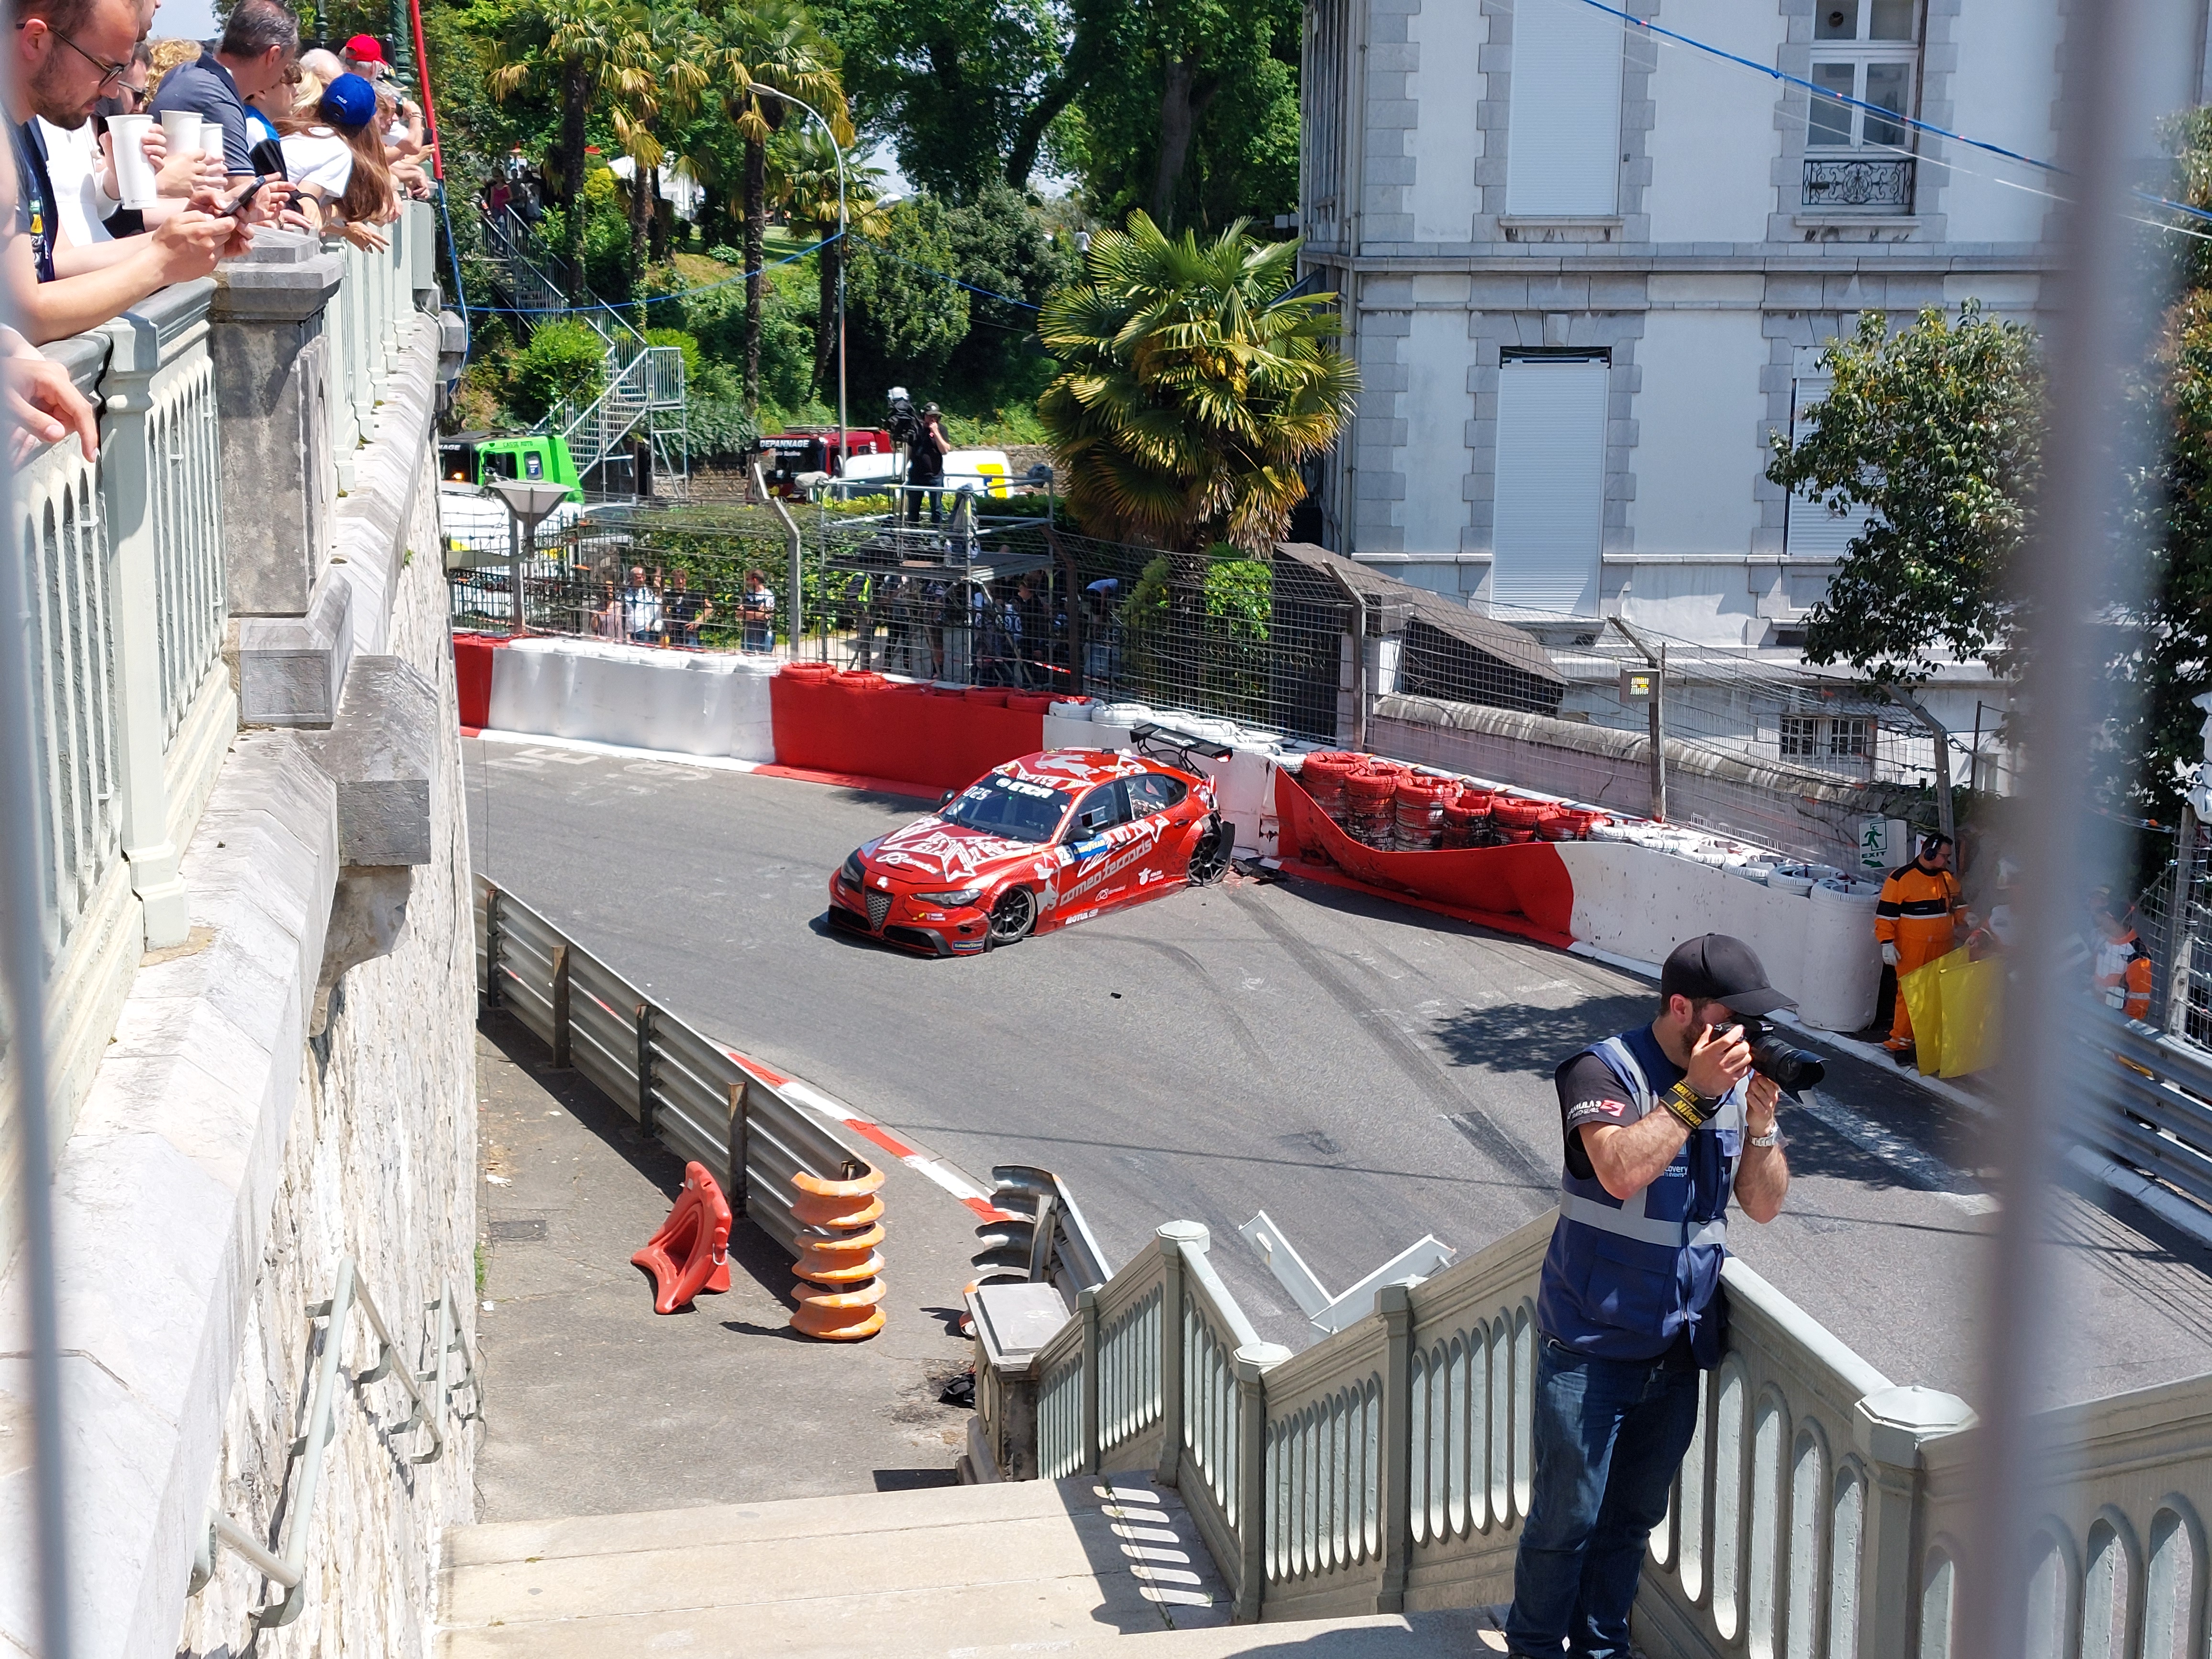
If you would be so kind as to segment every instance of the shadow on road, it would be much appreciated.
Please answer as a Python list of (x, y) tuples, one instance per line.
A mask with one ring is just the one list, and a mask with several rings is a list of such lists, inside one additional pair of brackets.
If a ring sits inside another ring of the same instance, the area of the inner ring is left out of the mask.
[(1565, 1059), (1590, 1044), (1651, 1019), (1654, 1002), (1648, 994), (1590, 998), (1567, 1008), (1549, 1008), (1522, 1004), (1501, 1004), (1486, 1007), (1464, 1007), (1437, 1020), (1434, 1027), (1434, 1039), (1453, 1065), (1477, 1067), (1497, 1074), (1536, 1074), (1548, 1077)]

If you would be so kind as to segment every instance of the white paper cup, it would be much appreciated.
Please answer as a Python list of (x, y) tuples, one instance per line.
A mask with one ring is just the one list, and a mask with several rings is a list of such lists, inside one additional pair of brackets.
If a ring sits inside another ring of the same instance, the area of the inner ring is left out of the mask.
[(204, 155), (220, 161), (225, 160), (226, 153), (223, 129), (220, 123), (204, 121), (198, 133), (199, 147)]
[(167, 139), (169, 151), (172, 156), (198, 147), (198, 135), (203, 124), (203, 118), (197, 111), (171, 110), (161, 112), (159, 118)]
[(157, 198), (155, 171), (144, 155), (143, 139), (153, 125), (154, 117), (143, 114), (119, 114), (108, 118), (107, 127), (112, 137), (112, 147), (122, 206), (142, 210), (155, 205)]

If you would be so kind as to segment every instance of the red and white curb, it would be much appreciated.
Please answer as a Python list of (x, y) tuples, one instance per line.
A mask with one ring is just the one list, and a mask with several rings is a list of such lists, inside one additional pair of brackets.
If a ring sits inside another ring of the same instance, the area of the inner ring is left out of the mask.
[(724, 1049), (744, 1070), (771, 1085), (832, 1131), (843, 1129), (867, 1139), (957, 1199), (982, 1221), (1015, 1218), (989, 1203), (989, 1191), (949, 1159), (907, 1143), (827, 1091), (772, 1068), (736, 1048)]

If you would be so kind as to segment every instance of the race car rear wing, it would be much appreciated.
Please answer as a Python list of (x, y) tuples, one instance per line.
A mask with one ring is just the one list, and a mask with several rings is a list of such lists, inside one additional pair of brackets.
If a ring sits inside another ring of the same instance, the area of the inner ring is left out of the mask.
[(1137, 751), (1194, 773), (1197, 770), (1194, 757), (1218, 762), (1229, 760), (1233, 751), (1228, 745), (1149, 722), (1131, 728), (1132, 744)]

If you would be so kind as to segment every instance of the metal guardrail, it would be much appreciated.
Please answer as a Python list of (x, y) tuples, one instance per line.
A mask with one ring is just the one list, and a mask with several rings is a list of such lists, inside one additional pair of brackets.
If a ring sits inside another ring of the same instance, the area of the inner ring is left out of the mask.
[[(477, 1385), (476, 1363), (456, 1321), (451, 1285), (444, 1285), (434, 1308), (435, 1335), (428, 1367), (417, 1374), (400, 1360), (383, 1315), (360, 1281), (356, 1260), (349, 1255), (340, 1264), (331, 1297), (310, 1308), (309, 1317), (326, 1321), (322, 1348), (317, 1358), (307, 1425), (290, 1449), (301, 1471), (285, 1514), (281, 1547), (273, 1552), (249, 1530), (219, 1510), (211, 1510), (187, 1594), (198, 1595), (212, 1578), (216, 1550), (228, 1547), (287, 1592), (283, 1599), (256, 1613), (256, 1628), (272, 1629), (292, 1623), (305, 1609), (307, 1541), (320, 1489), (324, 1452), (335, 1432), (335, 1410), (349, 1313), (358, 1307), (380, 1346), (374, 1364), (350, 1376), (351, 1386), (362, 1389), (388, 1376), (398, 1382), (412, 1404), (410, 1416), (388, 1431), (390, 1440), (423, 1427), (429, 1434), (428, 1447), (408, 1461), (419, 1465), (439, 1461), (447, 1442), (446, 1415), (454, 1394)], [(452, 1361), (457, 1353), (463, 1361), (463, 1373), (456, 1378)], [(479, 1414), (474, 1408), (461, 1414), (463, 1423)]]
[(873, 1168), (873, 1153), (798, 1102), (783, 1085), (747, 1065), (657, 1005), (513, 895), (479, 877), (474, 902), (479, 989), (491, 1006), (503, 1006), (551, 1048), (555, 1065), (573, 1065), (641, 1127), (684, 1159), (702, 1163), (722, 1186), (734, 1214), (747, 1217), (796, 1259), (803, 1224), (793, 1217), (793, 1176), (802, 1171), (826, 1180), (846, 1177), (851, 1166)]
[(2212, 1207), (2212, 1054), (2158, 1031), (2147, 1024), (2127, 1020), (2114, 1010), (2089, 1007), (2081, 1055), (2081, 1097), (2106, 1109), (2080, 1113), (2071, 1128), (2081, 1139), (2109, 1156), (2166, 1182), (2199, 1203)]

